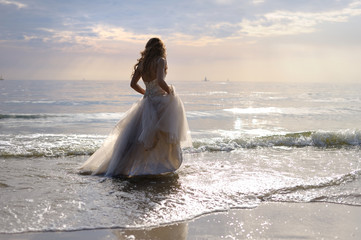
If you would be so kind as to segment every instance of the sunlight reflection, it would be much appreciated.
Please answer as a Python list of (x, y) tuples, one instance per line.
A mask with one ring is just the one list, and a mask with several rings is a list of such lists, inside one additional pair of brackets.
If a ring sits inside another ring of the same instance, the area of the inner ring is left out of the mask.
[(237, 118), (234, 123), (234, 129), (236, 130), (240, 130), (242, 126), (242, 120), (239, 118)]
[(224, 111), (231, 112), (234, 114), (257, 114), (278, 113), (282, 113), (282, 111), (280, 108), (272, 107), (266, 107), (256, 108), (251, 107), (247, 108), (238, 108), (224, 109)]

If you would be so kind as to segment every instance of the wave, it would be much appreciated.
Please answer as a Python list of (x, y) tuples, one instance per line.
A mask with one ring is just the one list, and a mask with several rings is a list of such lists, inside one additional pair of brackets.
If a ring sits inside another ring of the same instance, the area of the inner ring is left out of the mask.
[[(45, 114), (39, 113), (34, 114), (20, 113), (0, 114), (0, 120), (9, 120), (13, 119), (27, 121), (27, 120), (42, 119), (50, 119), (54, 120), (54, 118), (65, 119), (65, 118), (70, 119), (82, 120), (83, 119), (102, 119), (107, 120), (114, 119), (119, 120), (124, 113), (122, 112), (115, 113), (107, 112), (101, 112), (99, 113), (78, 113), (70, 114), (72, 113), (55, 114), (43, 113)], [(187, 113), (187, 118), (193, 119), (202, 118), (215, 118), (217, 114), (213, 112), (199, 111), (191, 111)], [(218, 113), (219, 116), (223, 116), (222, 114)]]
[(0, 114), (0, 120), (3, 119), (37, 119), (42, 118), (55, 117), (59, 115), (40, 114)]
[(89, 135), (73, 134), (69, 135), (63, 134), (30, 134), (28, 135), (0, 135), (0, 157), (6, 158), (11, 157), (57, 157), (68, 156), (89, 155), (95, 152), (95, 151), (102, 143), (106, 136), (96, 135)]
[[(121, 104), (122, 103), (116, 100), (107, 100), (99, 101), (85, 100), (81, 101), (71, 100), (24, 100), (11, 100), (9, 101), (5, 101), (5, 103), (10, 104), (22, 104), (41, 105), (62, 106), (79, 106), (100, 105), (111, 105), (116, 106)], [(130, 97), (133, 95), (123, 95), (123, 97)]]
[(297, 148), (306, 147), (333, 148), (352, 146), (361, 146), (361, 130), (344, 130), (342, 131), (310, 131), (291, 133), (279, 135), (273, 135), (258, 137), (248, 137), (231, 139), (227, 138), (205, 139), (197, 140), (193, 142), (193, 146), (197, 149), (203, 151), (230, 151), (241, 148), (273, 147), (299, 147)]
[[(276, 199), (278, 195), (285, 195), (295, 193), (301, 191), (305, 191), (337, 186), (349, 182), (351, 182), (359, 178), (361, 174), (361, 170), (354, 170), (354, 171), (337, 176), (319, 180), (313, 183), (309, 183), (301, 184), (293, 186), (289, 186), (282, 188), (276, 189), (272, 189), (265, 193), (261, 194), (258, 198), (263, 201), (266, 201)], [(323, 201), (329, 197), (323, 196), (318, 196), (307, 200), (311, 202)], [(350, 196), (350, 194), (344, 196)]]
[[(194, 139), (192, 148), (184, 149), (184, 153), (207, 152), (230, 151), (243, 148), (248, 149), (253, 148), (282, 147), (299, 148), (306, 147), (329, 148), (335, 148), (361, 146), (361, 130), (330, 131), (332, 132), (322, 131), (310, 131), (277, 135), (264, 136), (262, 137), (226, 138)], [(0, 157), (57, 157), (66, 156), (89, 155), (93, 153), (100, 147), (106, 136), (102, 135), (69, 134), (71, 135), (61, 134), (30, 134), (28, 135), (0, 135)]]
[(124, 113), (81, 113), (73, 114), (69, 113), (59, 114), (44, 114), (38, 113), (40, 114), (0, 114), (0, 120), (15, 119), (24, 120), (24, 121), (28, 120), (41, 119), (52, 119), (56, 122), (55, 118), (57, 118), (60, 120), (68, 119), (72, 119), (76, 122), (77, 121), (89, 119), (115, 120), (119, 120)]
[[(339, 109), (335, 112), (334, 109), (316, 109), (314, 112), (307, 108), (287, 108), (265, 107), (255, 108), (249, 107), (251, 108), (226, 108), (226, 109), (195, 111), (197, 110), (187, 111), (186, 115), (188, 120), (207, 119), (221, 119), (232, 118), (239, 115), (257, 115), (290, 116), (306, 116), (314, 115), (312, 116), (342, 114), (354, 114), (358, 109), (347, 108)], [(50, 120), (73, 119), (77, 121), (93, 119), (98, 119), (107, 120), (114, 119), (119, 120), (123, 116), (124, 112), (97, 112), (95, 113), (29, 113), (10, 113), (0, 114), (0, 120), (10, 120), (15, 119), (16, 122), (37, 119), (40, 121), (43, 119)]]

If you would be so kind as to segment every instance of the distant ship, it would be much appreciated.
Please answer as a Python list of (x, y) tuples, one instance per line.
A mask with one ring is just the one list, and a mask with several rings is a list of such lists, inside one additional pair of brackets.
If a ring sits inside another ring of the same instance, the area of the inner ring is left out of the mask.
[(3, 75), (0, 75), (0, 80), (4, 80), (5, 79), (1, 76)]
[(209, 81), (205, 76), (204, 80), (205, 82)]

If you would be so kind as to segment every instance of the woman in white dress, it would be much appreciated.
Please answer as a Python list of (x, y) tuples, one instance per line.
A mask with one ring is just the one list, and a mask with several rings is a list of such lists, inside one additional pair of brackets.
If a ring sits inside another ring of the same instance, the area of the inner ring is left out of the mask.
[[(145, 49), (141, 53), (141, 57), (135, 65), (130, 85), (136, 91), (144, 96), (129, 109), (121, 120), (116, 125), (101, 147), (82, 165), (80, 169), (82, 173), (91, 174), (95, 175), (100, 174), (107, 176), (121, 176), (130, 177), (135, 176), (164, 174), (173, 172), (179, 168), (182, 162), (182, 147), (191, 147), (191, 139), (183, 104), (181, 100), (176, 94), (173, 86), (169, 86), (165, 81), (165, 76), (167, 71), (166, 52), (163, 42), (158, 38), (152, 38), (147, 43)], [(141, 77), (145, 85), (145, 90), (138, 83)]]

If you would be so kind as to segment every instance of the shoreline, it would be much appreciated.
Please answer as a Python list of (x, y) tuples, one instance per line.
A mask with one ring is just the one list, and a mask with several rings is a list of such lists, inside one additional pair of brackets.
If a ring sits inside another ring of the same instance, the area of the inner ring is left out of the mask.
[(5, 240), (39, 240), (52, 239), (56, 240), (69, 239), (89, 240), (96, 239), (108, 240), (127, 239), (197, 239), (201, 240), (206, 239), (312, 239), (361, 239), (361, 207), (329, 203), (283, 203), (267, 202), (255, 208), (249, 209), (234, 209), (224, 212), (217, 212), (204, 215), (192, 220), (178, 223), (151, 228), (135, 229), (106, 229), (84, 230), (64, 232), (34, 232), (7, 234), (0, 234), (0, 239)]

